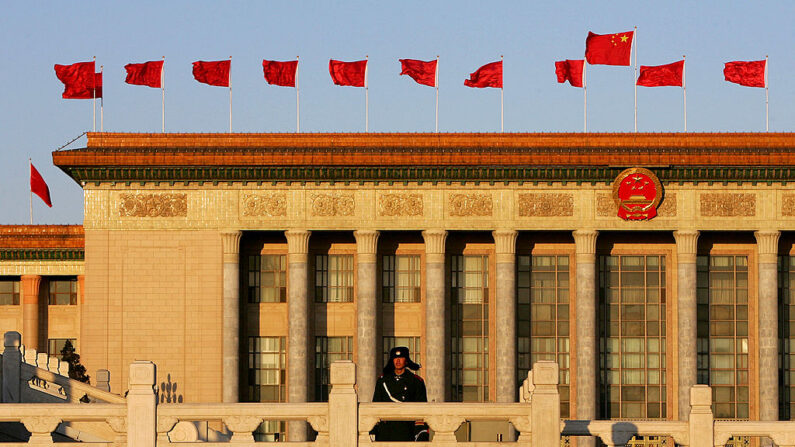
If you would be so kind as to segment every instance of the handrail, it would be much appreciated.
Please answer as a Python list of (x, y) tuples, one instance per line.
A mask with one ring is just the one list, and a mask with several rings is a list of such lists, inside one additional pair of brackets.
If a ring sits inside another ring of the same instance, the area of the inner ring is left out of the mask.
[(28, 403), (15, 403), (13, 404), (0, 404), (0, 422), (18, 422), (30, 418), (57, 418), (63, 421), (78, 422), (102, 421), (114, 417), (127, 418), (127, 405), (118, 404), (98, 403), (90, 405), (80, 404), (50, 404)]
[(158, 407), (158, 417), (172, 417), (181, 420), (221, 420), (226, 417), (255, 416), (270, 420), (305, 420), (309, 417), (322, 416), (328, 416), (328, 403), (236, 403), (232, 404), (214, 403), (197, 403), (195, 404), (171, 404)]
[[(84, 394), (90, 398), (96, 399), (107, 403), (124, 404), (126, 399), (118, 395), (105, 391), (84, 383), (26, 363), (22, 363), (21, 366), (23, 377), (36, 377), (64, 387), (68, 391), (77, 391)], [(83, 396), (67, 395), (71, 402), (76, 402)]]

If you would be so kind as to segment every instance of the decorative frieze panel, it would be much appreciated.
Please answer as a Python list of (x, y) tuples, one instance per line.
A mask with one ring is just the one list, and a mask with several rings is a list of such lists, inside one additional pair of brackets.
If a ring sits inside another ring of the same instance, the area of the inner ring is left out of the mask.
[(287, 204), (287, 198), (285, 193), (262, 194), (244, 193), (242, 196), (242, 204), (241, 208), (243, 216), (250, 217), (271, 217), (286, 216)]
[(574, 198), (572, 194), (549, 193), (533, 193), (529, 194), (518, 194), (518, 211), (520, 217), (561, 217), (573, 216), (574, 212)]
[(666, 193), (662, 201), (657, 210), (658, 216), (663, 217), (677, 217), (677, 193), (670, 193)]
[(388, 193), (379, 195), (378, 202), (378, 212), (379, 216), (390, 217), (402, 217), (423, 216), (424, 211), (423, 206), (423, 196), (420, 194), (407, 194)]
[(187, 217), (187, 194), (173, 193), (163, 193), (161, 194), (121, 194), (119, 197), (119, 217)]
[(314, 194), (310, 195), (311, 209), (311, 215), (317, 217), (346, 216), (353, 216), (355, 211), (355, 202), (353, 193), (335, 193), (333, 194)]
[(782, 216), (791, 217), (795, 217), (795, 194), (784, 194), (782, 197)]
[[(596, 194), (596, 215), (600, 217), (610, 217), (618, 215), (618, 209), (614, 199), (610, 194)], [(660, 217), (677, 217), (677, 194), (668, 192), (664, 197), (657, 210), (657, 215)]]
[(749, 193), (706, 193), (700, 195), (700, 215), (706, 217), (752, 217), (756, 215), (756, 195)]
[(490, 216), (492, 216), (493, 204), (491, 195), (485, 194), (472, 193), (470, 194), (449, 194), (449, 216), (454, 217)]

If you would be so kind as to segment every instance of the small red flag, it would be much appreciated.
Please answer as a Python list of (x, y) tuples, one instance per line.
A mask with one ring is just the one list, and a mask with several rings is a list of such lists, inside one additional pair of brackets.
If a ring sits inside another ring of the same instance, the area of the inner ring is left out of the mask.
[(102, 80), (103, 76), (102, 72), (98, 73), (95, 73), (95, 75), (94, 88), (95, 92), (92, 97), (95, 98), (102, 98), (103, 96), (103, 82)]
[(684, 60), (668, 64), (657, 66), (640, 66), (640, 73), (637, 82), (638, 86), (652, 87), (665, 86), (683, 86), (683, 78)]
[(429, 61), (425, 61), (410, 59), (399, 59), (401, 66), (401, 71), (400, 75), (408, 75), (418, 83), (426, 86), (436, 87), (436, 80), (437, 60)]
[(215, 86), (229, 87), (229, 83), (231, 66), (231, 60), (224, 60), (220, 61), (197, 61), (193, 62), (193, 77), (199, 82)]
[(154, 88), (161, 88), (162, 73), (164, 62), (162, 61), (150, 61), (143, 63), (131, 63), (124, 66), (127, 73), (125, 81), (126, 83), (134, 85), (142, 85)]
[(593, 64), (630, 66), (632, 43), (634, 35), (634, 30), (629, 32), (600, 35), (589, 32), (586, 42), (586, 49), (585, 56), (588, 63)]
[(503, 88), (503, 67), (502, 60), (484, 65), (474, 72), (470, 74), (470, 77), (464, 81), (464, 85), (469, 87), (480, 88), (490, 87), (497, 88)]
[(584, 60), (566, 60), (562, 61), (556, 61), (555, 66), (558, 83), (565, 83), (567, 80), (573, 87), (583, 87), (583, 76)]
[(67, 99), (90, 99), (101, 97), (101, 89), (96, 93), (100, 93), (96, 96), (94, 91), (96, 82), (99, 81), (99, 87), (101, 87), (101, 74), (95, 72), (95, 62), (81, 62), (69, 65), (54, 65), (56, 75), (65, 87), (62, 98)]
[(48, 207), (52, 207), (52, 205), (48, 186), (40, 174), (32, 164), (32, 161), (30, 164), (30, 182), (31, 192), (35, 194), (41, 198)]
[(334, 84), (344, 86), (365, 87), (367, 60), (356, 61), (352, 62), (345, 62), (331, 59), (329, 63), (329, 71)]
[(726, 81), (749, 87), (766, 87), (766, 60), (758, 61), (736, 61), (725, 63), (724, 76)]
[(287, 61), (283, 62), (275, 61), (263, 60), (262, 65), (263, 67), (264, 77), (268, 84), (281, 86), (294, 87), (296, 86), (296, 77), (298, 61)]

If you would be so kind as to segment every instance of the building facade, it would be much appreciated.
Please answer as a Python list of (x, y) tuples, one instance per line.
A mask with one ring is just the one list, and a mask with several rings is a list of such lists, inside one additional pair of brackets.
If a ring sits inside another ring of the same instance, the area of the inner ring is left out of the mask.
[(50, 353), (71, 338), (88, 370), (110, 369), (112, 390), (121, 390), (127, 382), (126, 365), (137, 359), (153, 360), (185, 401), (322, 401), (328, 394), (328, 364), (335, 359), (356, 361), (360, 395), (369, 396), (390, 347), (405, 344), (422, 364), (430, 401), (516, 401), (518, 384), (536, 360), (556, 360), (560, 367), (562, 416), (574, 418), (687, 418), (690, 385), (711, 384), (716, 418), (790, 420), (793, 396), (791, 285), (795, 279), (795, 134), (129, 134), (89, 133), (87, 147), (53, 153), (53, 162), (81, 186), (86, 197), (83, 227), (3, 227), (0, 239), (0, 330), (20, 330), (24, 341)]

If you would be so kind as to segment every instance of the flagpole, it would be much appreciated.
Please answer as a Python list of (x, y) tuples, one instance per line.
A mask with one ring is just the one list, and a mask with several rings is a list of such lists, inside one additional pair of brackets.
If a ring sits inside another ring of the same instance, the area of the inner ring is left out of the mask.
[(638, 131), (637, 120), (637, 81), (636, 83), (637, 75), (637, 42), (636, 44), (637, 36), (637, 25), (634, 28), (632, 44), (634, 49), (634, 72), (633, 76), (634, 98), (634, 131), (637, 132)]
[(686, 55), (683, 55), (683, 67), (682, 80), (683, 94), (684, 128), (684, 132), (687, 133), (687, 113), (686, 90)]
[(162, 95), (161, 108), (161, 122), (162, 132), (165, 133), (165, 78), (164, 74), (165, 64), (165, 56), (162, 57), (163, 63), (161, 67), (161, 91)]
[[(33, 214), (32, 197), (33, 195), (32, 188), (30, 188), (30, 224), (33, 225)], [(30, 157), (29, 160), (29, 177), (32, 178), (32, 161)]]
[(436, 96), (435, 113), (435, 132), (437, 133), (439, 132), (438, 123), (439, 99), (439, 94), (438, 77), (439, 55), (437, 55), (437, 61), (435, 77)]
[(769, 132), (769, 98), (768, 75), (768, 55), (766, 55), (765, 64), (765, 89), (766, 111), (766, 132)]
[[(500, 96), (501, 101), (500, 105), (501, 127), (501, 133), (504, 132), (504, 90), (502, 86), (502, 81), (500, 91), (501, 91)], [(504, 58), (502, 54), (501, 56), (501, 66), (502, 70), (501, 77), (503, 76), (504, 70), (504, 63), (503, 65)]]
[[(100, 98), (100, 132), (104, 132), (104, 91), (103, 94)], [(100, 74), (102, 78), (103, 76), (104, 67), (102, 64), (100, 67)], [(95, 86), (95, 91), (96, 89), (96, 85)]]
[(232, 133), (232, 93), (231, 72), (231, 64), (232, 56), (229, 57), (230, 62), (229, 77), (228, 81), (229, 85), (229, 132)]
[[(96, 132), (96, 99), (95, 78), (94, 69), (92, 69), (92, 76), (94, 76), (92, 84), (92, 90), (93, 100), (92, 104), (93, 122), (93, 131)], [(93, 61), (95, 65), (96, 58), (97, 57), (93, 56)]]
[(584, 132), (588, 133), (587, 132), (587, 88), (586, 69), (587, 63), (584, 59), (583, 64), (583, 81), (584, 103)]
[(365, 87), (365, 132), (369, 132), (369, 90), (368, 81), (369, 59), (369, 55), (366, 55), (365, 76), (365, 83), (364, 81)]
[(296, 133), (300, 133), (300, 104), (299, 81), (299, 56), (296, 56), (297, 65), (296, 66), (296, 75), (295, 79), (296, 97)]

